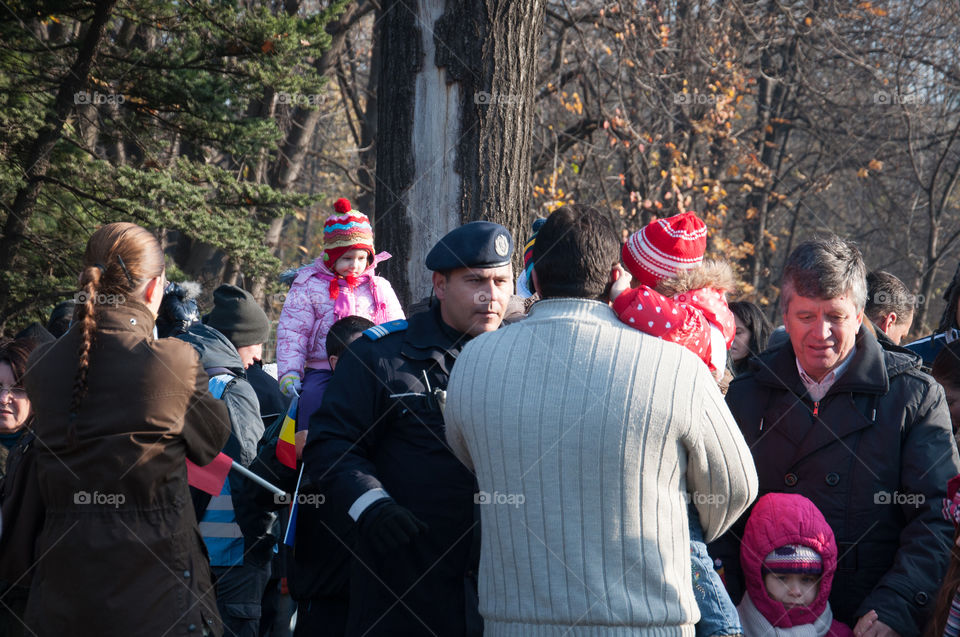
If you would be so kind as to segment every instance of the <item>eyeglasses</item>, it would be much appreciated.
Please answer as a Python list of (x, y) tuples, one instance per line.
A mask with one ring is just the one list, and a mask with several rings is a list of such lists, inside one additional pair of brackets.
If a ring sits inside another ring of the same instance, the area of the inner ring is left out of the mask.
[(0, 397), (7, 393), (14, 399), (25, 399), (27, 396), (27, 392), (25, 388), (17, 386), (0, 385)]

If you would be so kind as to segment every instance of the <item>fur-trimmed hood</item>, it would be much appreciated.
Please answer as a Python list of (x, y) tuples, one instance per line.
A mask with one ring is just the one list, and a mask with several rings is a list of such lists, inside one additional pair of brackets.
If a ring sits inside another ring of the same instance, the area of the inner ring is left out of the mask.
[(678, 272), (675, 277), (659, 281), (656, 290), (666, 296), (673, 296), (696, 289), (709, 288), (719, 290), (729, 294), (736, 290), (736, 280), (731, 266), (727, 261), (705, 259), (698, 267)]

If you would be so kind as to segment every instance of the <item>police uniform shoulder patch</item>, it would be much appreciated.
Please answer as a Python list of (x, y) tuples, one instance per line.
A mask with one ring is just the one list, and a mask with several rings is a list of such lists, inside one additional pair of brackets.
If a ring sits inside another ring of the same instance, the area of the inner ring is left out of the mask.
[(407, 329), (408, 325), (407, 320), (401, 319), (384, 323), (367, 329), (362, 334), (372, 341), (375, 341), (389, 334)]

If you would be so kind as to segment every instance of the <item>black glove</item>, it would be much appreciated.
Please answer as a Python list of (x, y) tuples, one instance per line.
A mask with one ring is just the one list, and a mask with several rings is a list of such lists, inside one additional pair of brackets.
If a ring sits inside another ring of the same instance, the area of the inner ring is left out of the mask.
[(427, 525), (416, 517), (407, 509), (399, 505), (392, 498), (386, 498), (376, 502), (368, 507), (361, 515), (358, 521), (359, 535), (378, 553), (382, 555), (410, 542), (417, 536), (428, 529)]

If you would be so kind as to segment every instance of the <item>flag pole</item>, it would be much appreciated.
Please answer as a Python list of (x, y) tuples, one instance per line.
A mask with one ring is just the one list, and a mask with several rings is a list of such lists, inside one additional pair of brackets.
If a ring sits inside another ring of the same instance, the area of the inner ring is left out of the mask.
[[(234, 460), (232, 463), (231, 470), (235, 470), (244, 476), (270, 491), (278, 495), (285, 496), (286, 492), (251, 471)], [(298, 481), (298, 488), (299, 486), (299, 479)]]
[(288, 546), (293, 547), (294, 545), (294, 540), (293, 536), (295, 531), (296, 521), (296, 510), (298, 505), (297, 501), (303, 473), (304, 465), (302, 462), (295, 490), (288, 523), (287, 528), (284, 534), (283, 543)]

